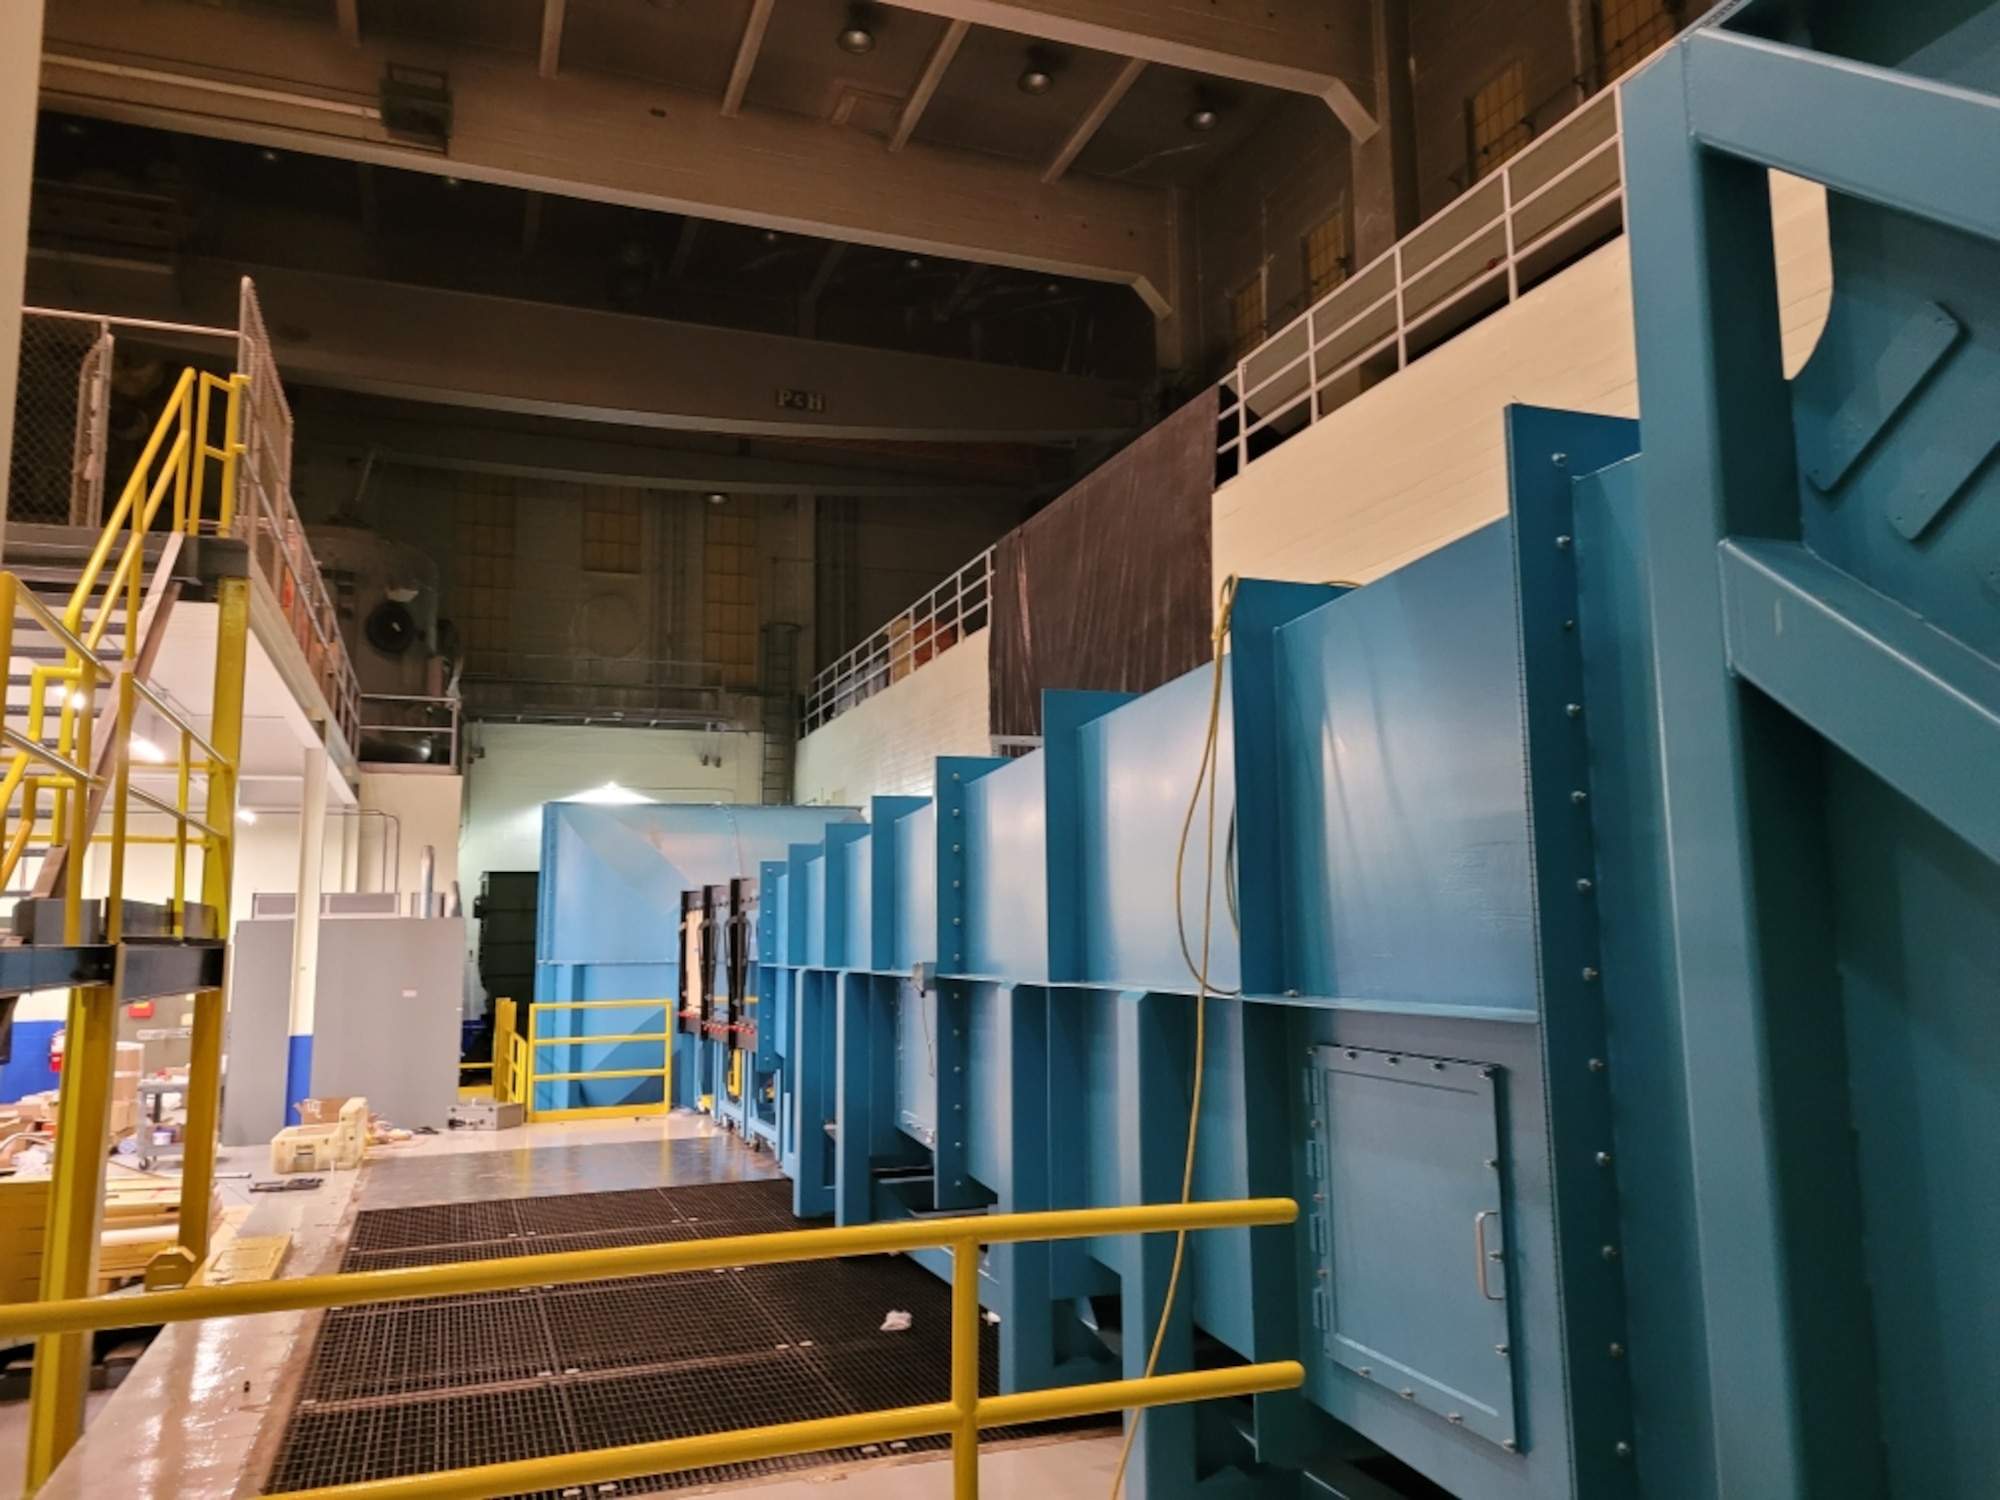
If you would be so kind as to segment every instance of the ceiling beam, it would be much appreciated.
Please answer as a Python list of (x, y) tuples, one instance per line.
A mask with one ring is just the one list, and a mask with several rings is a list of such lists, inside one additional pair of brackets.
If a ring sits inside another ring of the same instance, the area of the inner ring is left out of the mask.
[(888, 151), (895, 152), (904, 149), (970, 28), (970, 23), (961, 19), (951, 19), (947, 24), (932, 51), (917, 82), (905, 102), (888, 143)]
[(591, 437), (522, 432), (467, 422), (365, 412), (356, 416), (312, 413), (301, 415), (296, 442), (302, 450), (374, 456), (376, 460), (426, 468), (662, 491), (726, 492), (733, 495), (810, 493), (845, 496), (935, 500), (1028, 499), (1065, 487), (1061, 479), (1023, 483), (945, 473), (917, 473), (848, 462), (778, 458), (733, 453), (692, 451)]
[(556, 77), (559, 71), (567, 0), (544, 0), (539, 55), (539, 75), (546, 80)]
[(816, 336), (817, 303), (845, 256), (848, 246), (841, 242), (829, 242), (811, 279), (799, 298), (799, 337), (812, 338)]
[(1211, 0), (1206, 4), (1165, 3), (1161, 0), (889, 0), (896, 6), (1040, 39), (1320, 98), (1358, 140), (1375, 134), (1370, 6), (1363, 0)]
[(276, 351), (285, 382), (401, 399), (618, 425), (772, 438), (960, 442), (1067, 442), (1095, 436), (1127, 436), (1138, 424), (1137, 396), (1129, 385), (1055, 373), (328, 274), (189, 257), (179, 260), (175, 276), (147, 278), (143, 292), (118, 262), (42, 255), (30, 259), (29, 301), (44, 305), (207, 326), (233, 326), (241, 276), (251, 275), (270, 326), (287, 330)]
[(336, 21), (341, 37), (350, 46), (360, 45), (359, 0), (335, 0)]
[[(392, 139), (380, 119), (378, 86), (390, 54), (371, 36), (350, 48), (329, 28), (286, 13), (150, 0), (59, 0), (47, 16), (42, 101), (46, 107), (166, 129), (822, 238), (1132, 286), (1158, 316), (1171, 311), (1166, 195), (1129, 184), (1071, 178), (1038, 190), (1032, 172), (998, 157), (922, 144), (889, 154), (867, 135), (776, 111), (755, 111), (724, 121), (700, 97), (610, 75), (569, 74), (558, 89), (536, 77), (534, 63), (496, 51), (427, 52), (398, 42), (397, 59), (449, 63), (455, 114), (448, 155)], [(102, 53), (106, 36), (119, 39), (115, 61)]]
[(1091, 107), (1071, 130), (1041, 175), (1045, 185), (1057, 182), (1095, 135), (1147, 66), (1143, 59), (1127, 59)]
[(725, 89), (720, 113), (726, 117), (734, 117), (739, 114), (774, 8), (775, 0), (753, 0)]

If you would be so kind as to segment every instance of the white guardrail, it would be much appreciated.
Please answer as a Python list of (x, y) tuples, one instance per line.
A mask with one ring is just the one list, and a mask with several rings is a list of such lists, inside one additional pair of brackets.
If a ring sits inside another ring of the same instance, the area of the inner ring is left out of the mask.
[(990, 547), (815, 676), (806, 704), (802, 732), (809, 733), (900, 679), (989, 623), (994, 552)]
[(1218, 483), (1232, 479), (1258, 457), (1558, 271), (1623, 228), (1620, 91), (1614, 86), (1568, 116), (1453, 203), (1252, 350), (1222, 383), (1218, 436)]

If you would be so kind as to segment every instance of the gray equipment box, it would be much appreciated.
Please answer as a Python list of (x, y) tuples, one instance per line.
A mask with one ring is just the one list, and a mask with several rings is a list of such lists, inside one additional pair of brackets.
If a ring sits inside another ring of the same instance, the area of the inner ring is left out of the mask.
[(447, 1127), (453, 1129), (478, 1130), (499, 1130), (517, 1127), (524, 1123), (524, 1106), (520, 1103), (496, 1103), (490, 1100), (462, 1100), (447, 1108)]

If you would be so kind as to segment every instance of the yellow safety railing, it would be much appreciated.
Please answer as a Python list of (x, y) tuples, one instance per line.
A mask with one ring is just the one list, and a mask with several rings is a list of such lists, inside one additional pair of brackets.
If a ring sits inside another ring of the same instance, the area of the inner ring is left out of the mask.
[[(509, 1095), (525, 1105), (527, 1117), (536, 1120), (562, 1120), (608, 1118), (670, 1112), (672, 1105), (672, 1070), (674, 1001), (656, 998), (582, 1001), (540, 1001), (527, 1006), (527, 1036), (523, 1039), (510, 1028), (510, 1046), (519, 1045), (523, 1056), (509, 1090), (518, 1085), (521, 1092)], [(660, 1079), (662, 1097), (657, 1101), (578, 1107), (543, 1107), (538, 1101), (539, 1086), (546, 1084), (623, 1080), (627, 1079)], [(544, 1036), (540, 1029), (544, 1017), (565, 1013), (599, 1012), (619, 1009), (657, 1011), (664, 1015), (661, 1031)], [(661, 1045), (663, 1057), (658, 1065), (632, 1068), (601, 1068), (543, 1067), (543, 1051), (629, 1043)]]
[(930, 1219), (494, 1260), (0, 1308), (0, 1338), (96, 1330), (611, 1279), (945, 1248), (952, 1256), (950, 1399), (917, 1406), (299, 1491), (292, 1500), (485, 1500), (489, 1496), (602, 1485), (659, 1473), (946, 1434), (952, 1438), (953, 1500), (977, 1500), (980, 1429), (1298, 1388), (1305, 1372), (1297, 1361), (1277, 1361), (996, 1396), (979, 1392), (979, 1257), (983, 1245), (1292, 1224), (1298, 1205), (1281, 1198)]
[[(0, 887), (9, 886), (40, 833), (57, 861), (89, 841), (101, 806), (102, 774), (94, 774), (92, 759), (97, 690), (120, 672), (102, 653), (106, 633), (123, 614), (122, 670), (137, 662), (146, 583), (144, 550), (169, 496), (173, 498), (170, 531), (190, 535), (228, 530), (233, 518), (246, 376), (219, 377), (189, 368), (183, 372), (116, 504), (60, 618), (9, 574), (0, 601), (8, 661), (12, 659), (15, 623), (22, 610), (64, 650), (61, 663), (34, 663), (28, 675), (24, 733), (6, 727), (4, 742), (13, 753), (0, 784)], [(182, 734), (182, 767), (189, 767), (192, 730), (155, 695), (146, 693), (152, 707)], [(19, 826), (7, 838), (5, 820), (17, 792), (22, 802)], [(217, 393), (222, 399), (222, 441), (212, 443)], [(208, 756), (210, 774), (234, 772), (221, 755)], [(210, 461), (218, 466), (213, 515), (208, 504)], [(47, 828), (38, 817), (42, 792), (52, 793)], [(129, 749), (129, 715), (118, 754)], [(66, 879), (66, 896), (77, 892), (79, 881)], [(15, 712), (10, 682), (6, 710)]]
[[(10, 663), (0, 734), (8, 754), (0, 781), (0, 886), (9, 886), (37, 844), (46, 850), (35, 891), (63, 897), (63, 943), (83, 943), (84, 854), (94, 840), (109, 845), (104, 942), (123, 941), (129, 848), (143, 843), (173, 847), (172, 935), (179, 937), (226, 935), (249, 619), (248, 576), (219, 578), (212, 711), (207, 735), (142, 682), (148, 537), (227, 532), (232, 522), (242, 444), (245, 376), (223, 377), (184, 371), (60, 616), (11, 573), (0, 573), (0, 658)], [(123, 980), (72, 988), (65, 1026), (65, 1059), (38, 1305), (60, 1305), (94, 1291), (110, 1100)], [(222, 993), (216, 988), (194, 994), (178, 1243), (148, 1265), (147, 1284), (183, 1285), (207, 1254), (221, 1078)], [(28, 1427), (27, 1492), (36, 1492), (80, 1435), (91, 1353), (87, 1338), (56, 1333), (39, 1341)], [(58, 647), (59, 661), (33, 660), (23, 701), (17, 702), (11, 668), (23, 622)], [(216, 914), (215, 934), (189, 932), (188, 852), (201, 852), (201, 901)], [(133, 782), (140, 713), (174, 751), (147, 739), (145, 775), (173, 781), (172, 796)], [(100, 686), (112, 690), (107, 741), (97, 744)], [(170, 831), (135, 832), (132, 819), (167, 817)], [(122, 617), (122, 644), (114, 656), (105, 638)], [(96, 832), (108, 801), (109, 836)]]

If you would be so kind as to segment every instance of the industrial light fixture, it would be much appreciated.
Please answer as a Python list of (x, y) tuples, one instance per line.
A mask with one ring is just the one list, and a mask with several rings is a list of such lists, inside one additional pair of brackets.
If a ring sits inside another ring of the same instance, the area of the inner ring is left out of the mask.
[(80, 689), (75, 689), (69, 694), (68, 705), (72, 710), (81, 711), (88, 709), (92, 706), (91, 696)]
[(864, 55), (872, 51), (875, 45), (874, 34), (858, 14), (850, 18), (849, 24), (840, 31), (837, 37), (837, 45), (844, 51), (854, 55)]
[(1034, 96), (1046, 95), (1052, 88), (1055, 81), (1055, 60), (1045, 48), (1031, 46), (1028, 50), (1026, 67), (1017, 80), (1017, 85), (1021, 92)]
[(653, 800), (645, 795), (627, 788), (612, 780), (599, 787), (576, 794), (567, 800), (573, 802), (612, 805), (622, 805), (647, 803)]
[(922, 270), (924, 266), (924, 262), (920, 257), (912, 256), (907, 259), (905, 263), (908, 270), (913, 271), (918, 271)]
[(1206, 132), (1215, 128), (1220, 119), (1219, 113), (1213, 106), (1203, 103), (1196, 106), (1186, 117), (1185, 124), (1189, 130), (1197, 132)]
[(719, 506), (727, 503), (729, 497), (726, 493), (718, 492), (710, 492), (703, 497), (711, 506)]
[(247, 807), (239, 807), (236, 812), (237, 821), (245, 825), (254, 825), (258, 820), (255, 811)]
[(165, 753), (157, 743), (142, 735), (135, 734), (130, 737), (129, 746), (132, 759), (152, 764), (164, 764), (167, 758)]

